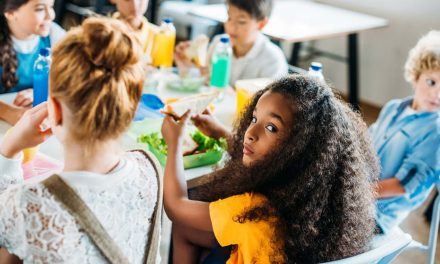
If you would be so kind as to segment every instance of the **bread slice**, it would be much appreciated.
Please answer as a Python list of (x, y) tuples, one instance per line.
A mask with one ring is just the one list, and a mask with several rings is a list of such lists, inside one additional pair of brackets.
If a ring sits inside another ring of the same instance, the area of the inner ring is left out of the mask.
[(216, 90), (215, 92), (203, 93), (191, 96), (179, 98), (179, 99), (171, 103), (167, 104), (162, 112), (173, 116), (178, 119), (179, 119), (184, 115), (186, 111), (190, 109), (193, 114), (199, 114), (203, 112), (214, 99), (218, 96), (218, 92)]
[(191, 41), (190, 45), (185, 51), (185, 55), (198, 66), (206, 66), (207, 62), (207, 53), (208, 49), (209, 39), (207, 36), (202, 34), (197, 37), (192, 41)]

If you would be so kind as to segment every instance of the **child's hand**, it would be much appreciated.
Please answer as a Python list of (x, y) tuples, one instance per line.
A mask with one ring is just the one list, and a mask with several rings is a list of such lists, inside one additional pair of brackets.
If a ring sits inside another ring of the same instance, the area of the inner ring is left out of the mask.
[(41, 126), (43, 122), (48, 115), (47, 104), (43, 103), (25, 112), (24, 114), (12, 129), (13, 129), (4, 139), (0, 147), (0, 153), (4, 156), (8, 158), (12, 158), (24, 149), (32, 147), (42, 143), (48, 136), (52, 135), (51, 129), (47, 129), (42, 132)]
[(201, 114), (197, 114), (192, 116), (191, 119), (196, 127), (204, 134), (207, 136), (217, 139), (222, 138), (228, 138), (230, 133), (223, 125), (212, 116), (211, 112), (207, 109)]
[(185, 53), (186, 49), (188, 49), (190, 45), (190, 41), (181, 41), (183, 42), (179, 42), (175, 49), (175, 62), (178, 68), (184, 68), (193, 67), (195, 66), (193, 62), (187, 57)]
[(32, 106), (33, 98), (33, 89), (29, 88), (21, 91), (17, 93), (16, 97), (14, 100), (13, 104), (20, 107), (30, 107)]
[(189, 110), (179, 119), (181, 120), (176, 120), (175, 118), (170, 115), (166, 115), (163, 122), (161, 130), (162, 135), (168, 147), (169, 152), (170, 154), (170, 149), (174, 148), (178, 146), (183, 143), (182, 142), (184, 137), (183, 134), (188, 120), (190, 116), (190, 110)]

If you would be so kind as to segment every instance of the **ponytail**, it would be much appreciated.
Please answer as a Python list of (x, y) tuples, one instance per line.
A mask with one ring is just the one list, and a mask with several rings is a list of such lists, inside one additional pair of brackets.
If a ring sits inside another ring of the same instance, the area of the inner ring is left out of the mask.
[(0, 65), (3, 69), (1, 77), (1, 83), (4, 88), (7, 91), (17, 85), (18, 81), (16, 74), (18, 63), (15, 50), (14, 50), (6, 18), (2, 12), (0, 15), (0, 55), (1, 53), (0, 61)]

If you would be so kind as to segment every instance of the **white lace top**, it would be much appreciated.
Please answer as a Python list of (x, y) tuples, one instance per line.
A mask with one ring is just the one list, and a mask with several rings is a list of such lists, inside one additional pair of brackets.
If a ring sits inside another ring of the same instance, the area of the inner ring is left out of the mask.
[[(108, 263), (86, 234), (82, 231), (73, 217), (54, 198), (36, 178), (31, 182), (23, 182), (22, 174), (19, 160), (9, 160), (0, 156), (0, 246), (5, 248), (11, 253), (16, 255), (26, 263)], [(122, 157), (118, 166), (110, 173), (104, 175), (81, 171), (60, 173), (60, 175), (79, 195), (89, 207), (131, 263), (142, 263), (148, 236), (152, 214), (157, 200), (157, 181), (153, 165), (140, 152), (128, 152)]]

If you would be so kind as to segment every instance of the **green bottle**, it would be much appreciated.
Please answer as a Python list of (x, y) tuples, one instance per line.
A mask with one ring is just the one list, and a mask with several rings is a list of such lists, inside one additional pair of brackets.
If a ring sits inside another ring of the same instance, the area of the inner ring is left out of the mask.
[(230, 69), (231, 65), (232, 53), (232, 49), (230, 45), (229, 36), (225, 35), (220, 38), (220, 42), (216, 46), (212, 56), (211, 65), (211, 77), (210, 86), (219, 89), (225, 89), (229, 84)]

